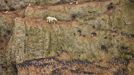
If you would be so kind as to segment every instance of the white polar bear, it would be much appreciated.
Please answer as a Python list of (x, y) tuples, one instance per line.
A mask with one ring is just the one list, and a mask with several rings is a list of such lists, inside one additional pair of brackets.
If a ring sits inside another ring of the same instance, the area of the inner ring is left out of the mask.
[(49, 16), (46, 18), (48, 23), (54, 23), (58, 21), (55, 17), (51, 17)]
[(69, 3), (70, 5), (75, 4), (77, 5), (78, 4), (78, 0), (71, 0)]

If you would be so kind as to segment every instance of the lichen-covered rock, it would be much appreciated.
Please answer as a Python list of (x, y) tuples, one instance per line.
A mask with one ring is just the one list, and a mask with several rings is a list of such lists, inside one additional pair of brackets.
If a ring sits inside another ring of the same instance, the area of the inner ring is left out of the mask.
[(88, 75), (92, 74), (99, 75), (117, 75), (121, 73), (122, 75), (122, 73), (126, 73), (127, 71), (124, 69), (123, 64), (117, 64), (113, 66), (112, 66), (109, 64), (110, 67), (106, 67), (98, 65), (92, 62), (82, 61), (78, 60), (68, 61), (63, 61), (55, 58), (56, 56), (55, 57), (43, 58), (31, 60), (28, 60), (21, 63), (17, 64), (18, 74), (21, 75), (25, 75), (30, 74), (35, 75), (39, 74), (37, 75), (43, 75), (41, 74), (46, 75), (44, 74), (53, 75)]
[[(7, 3), (3, 6), (7, 5), (11, 11), (4, 11), (0, 12), (0, 39), (5, 40), (7, 42), (3, 44), (1, 40), (0, 41), (0, 65), (2, 65), (2, 75), (15, 75), (16, 71), (17, 71), (15, 66), (12, 66), (17, 63), (23, 64), (22, 68), (17, 68), (22, 73), (26, 74), (27, 73), (34, 75), (33, 73), (41, 70), (40, 73), (44, 73), (43, 68), (41, 68), (42, 65), (35, 66), (27, 64), (21, 63), (29, 60), (50, 57), (54, 57), (60, 61), (67, 61), (78, 60), (92, 62), (96, 65), (101, 66), (113, 68), (107, 71), (103, 69), (101, 73), (95, 73), (101, 75), (119, 75), (119, 74), (123, 75), (128, 73), (127, 65), (129, 60), (134, 57), (134, 38), (133, 40), (134, 34), (133, 28), (134, 21), (133, 23), (134, 16), (132, 16), (134, 11), (133, 10), (133, 4), (126, 0), (111, 0), (102, 0), (98, 1), (94, 0), (78, 0), (80, 4), (74, 4), (70, 5), (66, 0), (24, 0), (5, 0), (2, 4)], [(74, 64), (73, 66), (73, 70), (68, 67), (69, 69), (62, 70), (62, 68), (57, 70), (57, 69), (50, 72), (50, 75), (55, 73), (60, 74), (70, 74), (75, 75), (81, 74), (87, 72), (88, 68), (81, 70), (84, 65), (74, 70)], [(45, 18), (49, 16), (55, 17), (58, 21), (55, 23), (48, 23)], [(97, 71), (93, 70), (92, 72), (98, 72), (102, 70), (97, 68)], [(10, 33), (11, 29), (11, 33), (8, 36), (4, 34)], [(60, 53), (60, 50), (66, 52), (64, 53)], [(41, 63), (39, 59), (36, 63)], [(0, 8), (5, 10), (7, 8)], [(48, 72), (51, 70), (47, 68)], [(52, 68), (51, 64), (49, 67)], [(13, 36), (10, 38), (11, 34)], [(30, 70), (35, 70), (34, 72)], [(79, 71), (78, 73), (75, 71)], [(64, 72), (67, 71), (67, 73)]]
[[(20, 24), (24, 23), (23, 27), (27, 29), (22, 33), (27, 35), (25, 37), (15, 38), (18, 39), (25, 39), (25, 53), (26, 58), (32, 59), (30, 58), (37, 58), (45, 56), (48, 54), (53, 55), (55, 51), (63, 49), (64, 50), (71, 51), (72, 53), (72, 59), (91, 60), (89, 61), (103, 60), (108, 61), (113, 58), (116, 57), (120, 57), (120, 52), (118, 48), (120, 45), (124, 44), (127, 39), (123, 36), (121, 34), (122, 29), (125, 29), (122, 27), (124, 23), (122, 19), (118, 21), (117, 19), (122, 16), (116, 16), (120, 14), (120, 11), (117, 9), (115, 9), (116, 12), (113, 11), (109, 16), (109, 12), (104, 9), (103, 9), (108, 3), (109, 2), (104, 2), (104, 4), (100, 4), (102, 7), (102, 9), (97, 9), (100, 8), (99, 6), (93, 9), (94, 5), (96, 5), (95, 1), (92, 3), (87, 3), (77, 6), (76, 6), (71, 9), (70, 10), (70, 6), (63, 8), (66, 9), (66, 12), (62, 9), (63, 7), (59, 5), (55, 6), (50, 6), (45, 8), (42, 6), (32, 7), (28, 7), (25, 12), (25, 16), (31, 18), (22, 18), (18, 21), (16, 21), (17, 25), (21, 27), (22, 25)], [(46, 22), (46, 19), (43, 19), (43, 15), (45, 18), (46, 14), (51, 16), (52, 14), (50, 13), (53, 13), (59, 21), (55, 24), (50, 24)], [(64, 19), (58, 18), (60, 17), (64, 14), (68, 14), (72, 19), (71, 14), (75, 15), (75, 18), (70, 21)], [(13, 36), (18, 36), (18, 34), (14, 34)], [(48, 9), (46, 10), (41, 10), (43, 9)], [(23, 47), (24, 47), (23, 45), (19, 45)], [(93, 4), (90, 6), (88, 5)], [(36, 19), (31, 19), (34, 18)], [(19, 50), (22, 51), (24, 50)]]
[(7, 16), (6, 14), (6, 16), (0, 13), (0, 74), (3, 75), (8, 75), (6, 73), (7, 63), (6, 65), (7, 60), (6, 56), (10, 56), (10, 54), (6, 55), (7, 51), (6, 52), (6, 48), (8, 44), (8, 42), (12, 34), (12, 30), (13, 24), (12, 19), (14, 19), (10, 17), (12, 16)]
[(128, 72), (129, 70), (128, 75), (133, 75), (134, 73), (134, 60), (131, 60), (129, 64), (128, 65)]
[(0, 11), (5, 10), (9, 10), (9, 8), (7, 4), (6, 4), (4, 0), (0, 0)]

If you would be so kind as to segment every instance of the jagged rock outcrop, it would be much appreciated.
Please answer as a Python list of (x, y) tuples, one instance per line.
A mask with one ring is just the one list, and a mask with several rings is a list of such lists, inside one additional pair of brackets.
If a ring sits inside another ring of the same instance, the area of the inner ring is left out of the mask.
[[(127, 71), (126, 66), (123, 65), (127, 64), (127, 63), (123, 61), (113, 60), (117, 62), (115, 62), (109, 63), (111, 62), (107, 63), (109, 65), (107, 66), (101, 66), (94, 62), (83, 61), (79, 60), (68, 61), (64, 61), (57, 59), (60, 57), (54, 56), (56, 57), (43, 58), (31, 60), (29, 60), (19, 64), (17, 64), (18, 71), (18, 75), (25, 75), (29, 74), (36, 75), (43, 75), (41, 74), (46, 75), (118, 75), (122, 74), (126, 75), (127, 73)], [(65, 52), (60, 53), (62, 54)], [(114, 66), (111, 65), (114, 64)]]
[[(111, 75), (119, 75), (120, 72), (121, 75), (132, 74), (132, 71), (130, 71), (130, 74), (128, 70), (133, 69), (129, 66), (133, 64), (128, 65), (130, 59), (134, 58), (134, 46), (133, 48), (134, 42), (134, 33), (133, 29), (134, 27), (133, 23), (134, 16), (132, 16), (134, 12), (132, 9), (134, 7), (132, 3), (126, 0), (112, 0), (112, 4), (110, 0), (99, 0), (101, 1), (93, 0), (78, 0), (80, 4), (73, 4), (71, 6), (67, 0), (14, 0), (1, 0), (0, 7), (1, 12), (0, 13), (0, 24), (1, 28), (0, 35), (0, 73), (3, 75), (15, 75), (16, 71), (15, 64), (20, 64), (24, 65), (21, 69), (25, 68), (32, 68), (30, 67), (36, 68), (33, 65), (27, 66), (29, 63), (25, 66), (25, 61), (34, 59), (43, 58), (45, 61), (45, 58), (50, 57), (57, 55), (57, 51), (62, 50), (69, 52), (69, 54), (64, 54), (60, 56), (66, 58), (57, 58), (63, 61), (79, 60), (84, 61), (96, 62), (101, 66), (108, 66), (112, 64), (107, 65), (107, 61), (108, 62), (112, 61), (113, 62), (117, 60), (112, 60), (118, 58), (117, 61), (125, 60), (127, 64), (120, 64), (123, 66), (111, 67), (117, 71), (112, 72)], [(58, 23), (47, 23), (46, 18), (48, 16), (53, 16), (58, 19)], [(61, 69), (57, 71), (63, 74), (66, 71), (73, 75), (75, 75), (68, 69), (63, 70)], [(24, 72), (28, 72), (28, 70), (24, 69)], [(129, 68), (131, 69), (127, 69), (127, 65)], [(39, 60), (37, 63), (41, 62)], [(32, 74), (31, 72), (30, 70), (30, 74)], [(36, 69), (39, 70), (41, 69)]]

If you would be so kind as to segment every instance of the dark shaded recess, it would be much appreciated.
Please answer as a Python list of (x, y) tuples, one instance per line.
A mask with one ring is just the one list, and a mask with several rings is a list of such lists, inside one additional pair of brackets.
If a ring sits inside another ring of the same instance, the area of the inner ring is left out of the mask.
[(0, 39), (0, 43), (4, 43), (4, 40), (2, 39)]
[(114, 38), (116, 35), (113, 35)]
[(3, 66), (1, 67), (6, 69), (6, 65), (4, 64), (0, 64), (0, 66)]
[(4, 38), (8, 38), (6, 37), (9, 35), (5, 34), (3, 36)]
[(94, 72), (91, 72), (81, 71), (78, 69), (74, 70), (70, 70), (71, 72), (81, 74), (79, 73), (90, 75), (94, 75)]
[(10, 38), (12, 34), (12, 31), (10, 30), (4, 30), (5, 33), (4, 33), (2, 37), (5, 39), (5, 43), (6, 41), (7, 43)]
[(112, 2), (107, 5), (107, 10), (112, 10), (114, 8), (114, 4)]
[(104, 39), (107, 39), (109, 37), (105, 36)]
[(97, 27), (93, 26), (91, 27), (94, 29)]
[(131, 38), (134, 38), (134, 34), (129, 34), (130, 39)]
[(134, 57), (134, 53), (130, 51), (132, 50), (128, 47), (126, 46), (121, 46), (120, 49), (120, 53), (123, 54), (131, 56), (130, 58), (127, 58), (125, 59), (127, 60), (131, 59), (131, 57), (133, 58)]
[(101, 45), (101, 50), (106, 51), (104, 52), (108, 52), (108, 49), (106, 45)]
[(125, 51), (128, 50), (128, 47), (125, 46), (121, 46), (120, 49), (124, 51), (125, 49)]
[(15, 11), (16, 9), (12, 7), (10, 7), (9, 11)]
[(24, 35), (28, 36), (30, 34), (27, 33)]
[(82, 35), (82, 37), (86, 37), (86, 35)]
[(11, 30), (6, 30), (6, 32), (9, 36), (12, 32)]
[(77, 15), (75, 14), (71, 14), (71, 19), (73, 20), (77, 18)]
[(92, 32), (91, 35), (93, 36), (97, 36), (97, 33), (96, 32)]
[(3, 1), (7, 4), (9, 2), (6, 0)]
[(81, 30), (77, 30), (77, 32), (81, 33)]
[(133, 3), (134, 3), (134, 0), (128, 0)]
[(82, 31), (79, 29), (77, 31), (79, 34), (80, 37), (82, 35)]
[(76, 36), (76, 33), (73, 33), (74, 36)]
[(0, 9), (0, 12), (5, 11), (7, 11), (7, 9)]
[(18, 70), (16, 64), (16, 62), (11, 62), (11, 63), (13, 70), (13, 75), (18, 75)]
[(40, 5), (40, 1), (38, 1), (34, 3), (37, 5)]
[(1, 48), (0, 49), (2, 50), (5, 48), (3, 47)]
[(108, 70), (110, 68), (108, 67), (104, 67), (99, 65), (95, 65), (102, 70)]

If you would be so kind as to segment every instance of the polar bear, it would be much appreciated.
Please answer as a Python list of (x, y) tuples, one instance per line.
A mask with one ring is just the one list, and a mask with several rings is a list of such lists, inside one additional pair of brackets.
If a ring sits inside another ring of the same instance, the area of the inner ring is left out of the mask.
[(69, 4), (71, 5), (72, 4), (78, 4), (78, 0), (70, 0)]
[(48, 16), (47, 18), (46, 18), (48, 23), (54, 23), (58, 21), (55, 17)]

